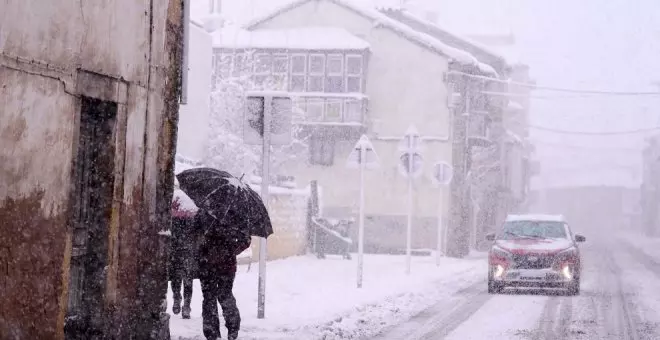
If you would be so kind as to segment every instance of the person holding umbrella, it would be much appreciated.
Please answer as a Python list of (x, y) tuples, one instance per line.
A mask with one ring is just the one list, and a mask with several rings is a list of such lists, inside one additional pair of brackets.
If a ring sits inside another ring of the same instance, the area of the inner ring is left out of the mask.
[(238, 336), (241, 319), (232, 290), (237, 268), (236, 256), (249, 247), (251, 242), (251, 236), (267, 237), (273, 233), (271, 222), (264, 204), (256, 193), (239, 179), (223, 171), (210, 168), (197, 168), (184, 171), (176, 176), (181, 188), (195, 203), (199, 208), (195, 220), (195, 227), (202, 233), (198, 254), (198, 273), (202, 288), (203, 300), (202, 314), (203, 320), (203, 333), (207, 340), (216, 340), (220, 338), (218, 303), (221, 305), (229, 340), (235, 340)]

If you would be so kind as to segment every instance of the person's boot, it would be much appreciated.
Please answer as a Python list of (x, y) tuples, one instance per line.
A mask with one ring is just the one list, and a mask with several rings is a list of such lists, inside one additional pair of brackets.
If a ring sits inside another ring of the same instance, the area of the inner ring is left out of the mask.
[(188, 302), (186, 305), (185, 303), (182, 309), (182, 318), (185, 319), (189, 319), (191, 318), (190, 314), (191, 312), (191, 308)]
[(172, 310), (175, 315), (177, 315), (180, 313), (181, 309), (181, 300), (177, 299), (175, 299), (173, 305)]
[(238, 330), (234, 331), (230, 331), (228, 334), (228, 340), (237, 340), (238, 338)]

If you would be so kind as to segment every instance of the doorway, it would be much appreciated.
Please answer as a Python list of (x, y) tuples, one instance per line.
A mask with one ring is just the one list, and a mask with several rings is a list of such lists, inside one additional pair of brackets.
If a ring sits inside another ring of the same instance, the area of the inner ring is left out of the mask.
[(102, 338), (105, 317), (103, 305), (104, 298), (105, 268), (108, 263), (108, 236), (112, 210), (115, 158), (115, 128), (118, 107), (117, 103), (84, 97), (81, 101), (80, 126), (77, 153), (74, 162), (74, 180), (75, 190), (72, 247), (67, 315), (65, 326), (66, 339), (70, 340)]

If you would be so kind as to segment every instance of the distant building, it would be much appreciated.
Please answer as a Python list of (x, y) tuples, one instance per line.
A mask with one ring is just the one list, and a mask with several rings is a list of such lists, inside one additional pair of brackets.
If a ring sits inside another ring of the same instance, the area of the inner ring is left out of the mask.
[[(488, 77), (497, 76), (494, 68), (460, 48), (452, 47), (440, 40), (392, 18), (380, 11), (344, 0), (292, 1), (254, 20), (243, 29), (227, 28), (214, 38), (216, 69), (220, 78), (240, 75), (244, 56), (249, 55), (252, 59), (249, 72), (257, 83), (271, 78), (269, 89), (285, 90), (296, 99), (297, 125), (309, 134), (309, 159), (284, 165), (284, 171), (303, 183), (317, 179), (322, 188), (323, 214), (332, 217), (350, 217), (357, 213), (358, 173), (345, 167), (345, 160), (361, 133), (367, 133), (381, 159), (381, 170), (370, 172), (367, 177), (366, 236), (367, 248), (374, 251), (398, 250), (404, 247), (406, 216), (405, 202), (406, 184), (398, 172), (400, 139), (410, 124), (415, 124), (424, 139), (425, 175), (417, 180), (415, 194), (414, 247), (428, 248), (434, 245), (436, 237), (439, 193), (431, 184), (430, 173), (431, 165), (438, 161), (453, 162), (451, 131), (450, 91), (447, 85), (448, 72), (455, 67), (467, 72)], [(446, 191), (441, 202), (446, 217), (454, 198)]]
[(182, 1), (140, 2), (125, 0), (92, 1), (38, 0), (0, 2), (3, 18), (0, 36), (0, 210), (0, 339), (169, 339), (168, 318), (163, 305), (167, 287), (161, 230), (168, 229), (171, 197), (175, 130), (178, 109), (182, 22)]

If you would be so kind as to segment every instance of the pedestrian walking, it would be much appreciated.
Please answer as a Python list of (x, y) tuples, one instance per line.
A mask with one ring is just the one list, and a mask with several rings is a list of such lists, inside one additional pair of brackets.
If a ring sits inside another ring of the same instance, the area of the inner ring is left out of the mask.
[(220, 328), (217, 303), (221, 305), (229, 340), (237, 339), (241, 321), (240, 314), (232, 291), (237, 267), (237, 256), (251, 245), (251, 236), (266, 238), (273, 233), (272, 224), (265, 205), (258, 194), (239, 178), (233, 176), (225, 171), (205, 167), (186, 170), (176, 175), (181, 189), (189, 197), (199, 209), (195, 218), (195, 229), (200, 232), (200, 243), (198, 251), (198, 276), (201, 282), (203, 297), (203, 333), (208, 340), (220, 339)]
[(169, 264), (170, 280), (173, 297), (173, 301), (172, 312), (176, 315), (181, 313), (183, 319), (190, 319), (191, 307), (190, 307), (193, 291), (193, 280), (195, 276), (196, 266), (196, 235), (194, 229), (194, 221), (195, 211), (184, 209), (181, 205), (180, 199), (176, 197), (172, 204), (171, 246), (169, 257)]
[(203, 321), (203, 333), (207, 340), (215, 340), (221, 338), (218, 308), (218, 303), (220, 304), (228, 333), (228, 339), (233, 340), (237, 339), (241, 321), (240, 313), (232, 291), (237, 269), (237, 255), (250, 246), (251, 238), (247, 228), (239, 227), (240, 224), (248, 223), (232, 210), (228, 211), (224, 219), (219, 221), (211, 216), (206, 210), (199, 210), (195, 222), (202, 234), (198, 256), (199, 262), (198, 267), (203, 297), (202, 315)]

